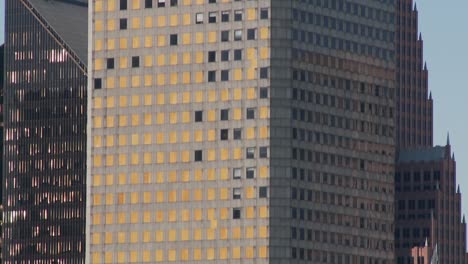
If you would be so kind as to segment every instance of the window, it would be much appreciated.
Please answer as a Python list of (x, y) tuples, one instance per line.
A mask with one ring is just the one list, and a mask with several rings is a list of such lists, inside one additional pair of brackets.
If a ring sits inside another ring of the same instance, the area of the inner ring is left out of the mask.
[(237, 49), (235, 50), (234, 51), (234, 60), (239, 61), (237, 60), (242, 60), (242, 49)]
[(108, 58), (107, 61), (107, 69), (114, 69), (114, 58)]
[(255, 149), (254, 147), (250, 147), (246, 149), (246, 158), (249, 159), (254, 159), (255, 157)]
[(170, 37), (170, 44), (171, 46), (178, 45), (178, 35), (176, 34), (171, 34)]
[(268, 187), (259, 187), (259, 198), (267, 198), (268, 196)]
[(255, 119), (255, 108), (247, 108), (246, 114), (246, 118), (249, 119)]
[(228, 81), (229, 79), (229, 71), (227, 70), (222, 70), (221, 73), (221, 81)]
[(233, 179), (241, 179), (242, 169), (240, 168), (234, 168), (233, 171)]
[(262, 99), (268, 98), (268, 88), (266, 87), (261, 87), (259, 91), (259, 97)]
[(145, 8), (152, 8), (152, 0), (145, 0)]
[(170, 6), (177, 6), (178, 4), (178, 0), (170, 0)]
[(229, 50), (222, 50), (221, 53), (221, 61), (229, 61)]
[(195, 118), (194, 116), (195, 122), (202, 122), (203, 120), (203, 111), (195, 111)]
[(247, 32), (247, 39), (250, 40), (254, 40), (258, 37), (256, 37), (257, 33), (257, 30), (255, 29), (248, 29)]
[(208, 62), (215, 62), (216, 60), (216, 51), (209, 51), (208, 54)]
[(217, 16), (216, 12), (209, 12), (208, 17), (208, 22), (211, 23), (216, 23), (217, 17)]
[(242, 130), (241, 128), (237, 128), (233, 130), (233, 139), (236, 140), (240, 140), (242, 137)]
[(223, 30), (225, 31), (221, 31), (221, 40), (222, 42), (226, 42), (229, 41), (229, 31), (227, 30)]
[(260, 19), (268, 19), (269, 17), (269, 15), (268, 8), (261, 8), (260, 11)]
[[(241, 217), (241, 209), (239, 208), (233, 208), (233, 219), (240, 219)], [(213, 0), (209, 0), (211, 1)]]
[(165, 0), (158, 0), (158, 7), (165, 7)]
[(216, 80), (216, 71), (208, 71), (208, 82), (215, 82)]
[(196, 13), (195, 20), (196, 24), (202, 24), (204, 19), (204, 14), (202, 13)]
[(228, 131), (230, 130), (226, 129), (221, 129), (220, 132), (220, 139), (223, 140), (228, 140)]
[(202, 161), (202, 150), (195, 150), (194, 154), (194, 158), (195, 162), (199, 162)]
[(132, 68), (136, 68), (139, 67), (139, 57), (137, 56), (133, 56), (132, 59)]
[(260, 147), (259, 150), (259, 154), (260, 158), (267, 158), (268, 156), (268, 147)]
[(120, 0), (120, 10), (127, 10), (127, 0)]
[(212, 3), (216, 3), (216, 0), (209, 0), (210, 5)]
[(267, 79), (269, 74), (268, 73), (268, 67), (263, 67), (261, 68), (260, 69), (260, 79)]
[(97, 89), (101, 89), (102, 87), (102, 79), (100, 78), (96, 78), (94, 81), (94, 88)]
[(246, 171), (246, 178), (249, 179), (254, 179), (255, 177), (255, 168), (253, 167), (249, 167), (251, 168), (247, 168)]
[(227, 121), (229, 118), (229, 109), (221, 109), (220, 112), (220, 119), (223, 121)]
[(230, 17), (229, 13), (230, 15), (229, 11), (222, 11), (221, 14), (221, 21), (224, 22), (228, 22), (229, 20), (229, 15)]
[(127, 29), (127, 19), (125, 18), (121, 18), (119, 21), (119, 27), (122, 31), (123, 30)]
[(242, 40), (242, 31), (240, 28), (239, 30), (235, 30), (234, 33), (234, 39), (235, 41), (239, 41)]
[(242, 10), (235, 10), (234, 15), (234, 21), (242, 21), (242, 18), (243, 14)]
[(233, 188), (233, 199), (241, 199), (241, 188)]

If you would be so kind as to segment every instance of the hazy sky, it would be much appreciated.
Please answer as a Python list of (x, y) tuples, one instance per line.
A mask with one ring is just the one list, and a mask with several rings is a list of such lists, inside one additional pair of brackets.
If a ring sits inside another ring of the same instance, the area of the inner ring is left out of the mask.
[[(451, 143), (456, 156), (457, 164), (457, 177), (462, 189), (464, 212), (468, 212), (468, 118), (463, 116), (468, 113), (468, 83), (465, 78), (468, 73), (468, 17), (466, 13), (468, 6), (468, 0), (451, 0), (447, 1), (433, 0), (418, 0), (417, 4), (420, 16), (420, 30), (423, 36), (425, 51), (425, 58), (428, 64), (429, 72), (429, 84), (434, 100), (435, 131), (434, 144), (445, 145), (446, 135), (450, 130)], [(4, 42), (4, 0), (0, 0), (0, 43)]]

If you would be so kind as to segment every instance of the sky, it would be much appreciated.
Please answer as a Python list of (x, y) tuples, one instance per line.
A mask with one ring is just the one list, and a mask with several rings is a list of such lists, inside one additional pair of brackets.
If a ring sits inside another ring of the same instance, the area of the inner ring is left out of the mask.
[(457, 163), (457, 180), (460, 185), (463, 199), (463, 212), (468, 215), (468, 117), (463, 115), (468, 113), (468, 83), (466, 79), (468, 72), (468, 17), (466, 13), (468, 6), (468, 0), (451, 0), (447, 1), (433, 0), (418, 0), (417, 5), (419, 13), (419, 23), (424, 43), (424, 56), (428, 66), (429, 74), (429, 88), (432, 93), (434, 101), (434, 145), (445, 145), (447, 135), (449, 131), (451, 144)]
[[(447, 133), (449, 132), (452, 146), (457, 162), (457, 179), (460, 184), (463, 198), (463, 212), (468, 213), (468, 118), (462, 118), (468, 111), (468, 83), (465, 77), (468, 73), (468, 17), (466, 13), (468, 6), (468, 0), (452, 0), (448, 1), (432, 0), (417, 0), (420, 29), (424, 42), (424, 53), (429, 71), (429, 88), (432, 93), (434, 101), (434, 126), (435, 130), (434, 145), (445, 145)], [(0, 43), (4, 43), (4, 0), (0, 0)]]

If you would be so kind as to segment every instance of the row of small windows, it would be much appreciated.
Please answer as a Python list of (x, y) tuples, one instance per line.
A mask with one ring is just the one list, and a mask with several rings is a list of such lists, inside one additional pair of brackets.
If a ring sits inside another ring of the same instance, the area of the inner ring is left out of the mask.
[[(296, 81), (309, 83), (337, 89), (343, 89), (348, 91), (352, 91), (358, 93), (372, 95), (378, 97), (390, 98), (394, 98), (394, 89), (388, 87), (375, 84), (368, 83), (356, 81), (349, 79), (342, 78), (316, 73), (309, 71), (301, 69), (292, 69), (292, 79)], [(311, 102), (313, 101), (313, 95), (309, 92), (306, 100), (306, 91), (295, 88), (296, 90), (295, 92), (293, 88), (293, 98), (297, 98), (296, 100), (306, 101)], [(295, 55), (300, 56), (300, 54), (298, 53)]]
[(291, 215), (292, 219), (304, 221), (308, 221), (317, 223), (330, 224), (341, 226), (359, 228), (363, 229), (365, 228), (371, 230), (387, 233), (391, 223), (378, 222), (372, 219), (366, 219), (348, 215), (339, 214), (323, 212), (317, 210), (313, 211), (311, 209), (291, 207)]
[[(234, 10), (233, 22), (234, 21), (242, 21), (244, 16), (244, 11), (240, 9), (238, 10)], [(220, 15), (221, 19), (220, 21), (223, 22), (229, 22), (231, 19), (231, 12), (229, 11), (221, 11)], [(218, 12), (209, 12), (208, 15), (208, 23), (217, 23), (218, 21)], [(260, 11), (260, 19), (264, 20), (269, 18), (269, 12), (268, 8), (261, 8)], [(196, 13), (195, 16), (195, 23), (198, 24), (203, 24), (204, 22), (204, 18), (205, 14), (203, 13)]]
[(437, 181), (435, 182), (440, 181), (441, 172), (437, 170), (432, 172), (430, 171), (424, 171), (422, 175), (420, 171), (416, 171), (412, 173), (408, 172), (404, 172), (402, 178), (402, 173), (400, 172), (395, 173), (395, 181), (397, 184), (404, 183), (409, 183), (411, 182), (416, 183), (420, 183), (422, 179), (424, 182)]
[[(177, 7), (179, 3), (179, 0), (144, 0), (144, 4), (145, 8), (153, 8), (153, 3), (155, 2), (154, 6), (157, 6), (158, 8), (167, 7), (165, 6), (172, 7)], [(128, 8), (128, 1), (130, 0), (120, 0), (119, 6), (120, 10), (127, 10)], [(207, 0), (208, 3), (211, 4), (217, 3), (217, 0)], [(232, 0), (238, 2), (239, 2), (244, 0)], [(141, 0), (137, 0), (135, 1), (139, 1)]]
[(398, 210), (424, 210), (428, 209), (431, 210), (436, 208), (435, 199), (430, 199), (432, 200), (399, 200), (398, 203)]
[[(371, 20), (372, 22), (377, 21), (393, 24), (394, 22), (394, 13), (375, 8), (345, 0), (296, 0), (296, 2), (304, 3), (308, 3), (310, 5), (314, 5), (321, 8), (330, 9), (338, 11), (343, 12)], [(380, 0), (378, 1), (388, 5), (388, 9), (393, 10), (395, 5), (394, 0)]]
[[(318, 184), (326, 184), (336, 186), (340, 186), (348, 189), (352, 188), (353, 189), (363, 190), (371, 192), (376, 191), (374, 192), (388, 193), (386, 192), (392, 193), (392, 188), (387, 188), (380, 183), (371, 181), (364, 179), (359, 179), (348, 176), (337, 175), (329, 173), (323, 172), (315, 172), (310, 169), (308, 169), (293, 167), (292, 170), (292, 179), (297, 180), (317, 183)], [(391, 186), (390, 182), (388, 185)]]
[(395, 51), (382, 48), (378, 47), (345, 39), (333, 37), (303, 30), (293, 29), (293, 40), (307, 43), (323, 47), (328, 49), (332, 49), (344, 51), (362, 55), (366, 56), (375, 57), (387, 60), (393, 60), (395, 55)]
[[(258, 150), (258, 154), (256, 148), (257, 147), (247, 147), (245, 150), (245, 158), (248, 159), (255, 159), (255, 157), (257, 154), (259, 158), (268, 158), (268, 147), (259, 147)], [(195, 162), (199, 162), (203, 161), (203, 150), (195, 150), (194, 153), (194, 160)]]
[(407, 228), (401, 228), (403, 229), (396, 228), (395, 231), (395, 238), (397, 239), (404, 238), (406, 239), (411, 237), (414, 238), (426, 238), (430, 237), (430, 229), (428, 228), (411, 228), (413, 229)]
[[(221, 71), (211, 70), (206, 72), (206, 80), (208, 83), (212, 83), (220, 81), (220, 82), (224, 82), (232, 80), (242, 80), (242, 69), (237, 69), (233, 71), (228, 69), (224, 70), (219, 70)], [(255, 78), (256, 75), (260, 79), (268, 79), (270, 75), (270, 67), (261, 67), (254, 69), (248, 73), (250, 79)], [(94, 89), (103, 89), (103, 82), (102, 78), (94, 78)], [(132, 57), (132, 67), (136, 68), (140, 66), (138, 57)], [(107, 66), (114, 66), (112, 59)], [(137, 85), (132, 83), (132, 85), (139, 86)]]
[[(309, 189), (291, 187), (291, 199), (299, 201), (307, 201), (317, 203), (323, 203), (338, 206), (352, 207), (357, 208), (359, 203), (360, 209), (365, 210), (373, 210), (377, 212), (386, 212), (388, 207), (384, 203), (380, 204), (375, 202), (366, 204), (362, 202), (357, 201), (356, 197), (351, 198), (350, 196), (339, 194), (308, 190)], [(353, 200), (353, 204), (351, 204), (351, 200)]]
[[(355, 151), (359, 151), (371, 153), (381, 155), (392, 155), (393, 151), (380, 147), (370, 146), (371, 142), (362, 141), (351, 138), (324, 133), (320, 132), (316, 132), (300, 128), (292, 128), (292, 138), (298, 141), (307, 142), (326, 145), (340, 148), (349, 149)], [(365, 146), (367, 142), (369, 145)]]
[(359, 131), (365, 133), (385, 136), (392, 137), (394, 132), (394, 128), (390, 126), (380, 124), (371, 122), (358, 120), (349, 118), (345, 118), (324, 113), (308, 111), (308, 110), (293, 108), (291, 114), (291, 119), (297, 121), (312, 123), (321, 124), (325, 126), (333, 127), (350, 130)]
[(354, 100), (336, 96), (332, 95), (318, 93), (314, 93), (310, 91), (303, 90), (293, 89), (293, 92), (292, 96), (293, 100), (298, 100), (306, 102), (306, 93), (307, 95), (307, 102), (311, 103), (315, 103), (317, 105), (323, 105), (327, 106), (356, 112), (367, 113), (382, 117), (393, 118), (393, 108), (377, 104), (367, 103), (363, 101)]
[(393, 42), (394, 36), (393, 32), (376, 28), (362, 24), (355, 23), (335, 18), (330, 16), (326, 16), (318, 14), (313, 13), (309, 13), (303, 10), (293, 9), (292, 11), (293, 19), (300, 22), (310, 24), (314, 24), (318, 26), (340, 31), (344, 33), (348, 33), (379, 40), (386, 42)]
[[(338, 253), (323, 251), (309, 249), (298, 247), (300, 248), (293, 247), (291, 250), (291, 258), (294, 259), (313, 261), (313, 263), (330, 263), (345, 264), (358, 263), (387, 264), (392, 263), (388, 260), (364, 256), (360, 256)], [(346, 244), (350, 240), (345, 240), (344, 243)]]
[[(348, 156), (336, 154), (332, 154), (323, 152), (313, 152), (313, 151), (300, 148), (292, 148), (292, 159), (300, 161), (314, 162), (318, 164), (325, 164), (335, 166), (341, 166), (355, 169), (364, 170), (370, 170), (374, 167), (372, 161), (361, 159), (353, 158)], [(375, 162), (376, 164), (380, 164), (379, 162)]]
[[(389, 94), (389, 89), (386, 87), (382, 87), (378, 85), (370, 84), (362, 82), (361, 81), (359, 86), (358, 82), (346, 79), (338, 79), (338, 81), (343, 83), (337, 87), (343, 87), (347, 90), (357, 90), (353, 88), (357, 86), (360, 87), (359, 91), (361, 94), (365, 94), (378, 97), (393, 98), (393, 96)], [(308, 91), (304, 89), (293, 88), (292, 99), (305, 102), (314, 102), (314, 96), (315, 98), (315, 103), (328, 105), (328, 97), (330, 97), (330, 102), (331, 106), (334, 106), (334, 96), (318, 93), (313, 93), (312, 91)], [(293, 72), (293, 76), (294, 80), (306, 80), (305, 76), (301, 76), (306, 73), (304, 71), (297, 71)], [(335, 79), (333, 87), (337, 86)]]
[[(230, 109), (221, 109), (220, 112), (220, 120), (223, 121), (228, 121), (229, 119), (229, 117)], [(247, 108), (246, 111), (246, 119), (255, 119), (256, 117), (256, 108)], [(194, 112), (194, 118), (195, 122), (202, 122), (203, 120), (203, 113), (205, 113), (201, 110)], [(234, 134), (238, 134), (240, 136), (241, 134), (241, 129), (239, 129), (240, 131), (238, 132), (234, 132)]]
[[(153, 2), (156, 1), (157, 8), (158, 7), (164, 7), (166, 6), (166, 2), (170, 7), (178, 6), (178, 0), (144, 0), (145, 6), (145, 8), (152, 8), (153, 6)], [(130, 0), (120, 0), (119, 6), (120, 10), (127, 10), (128, 8), (128, 1)], [(140, 0), (136, 0), (138, 1)]]

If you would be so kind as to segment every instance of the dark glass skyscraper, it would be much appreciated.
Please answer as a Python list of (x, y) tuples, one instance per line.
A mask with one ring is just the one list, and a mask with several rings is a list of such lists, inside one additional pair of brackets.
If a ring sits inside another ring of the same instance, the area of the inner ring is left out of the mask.
[(87, 12), (87, 2), (79, 1), (6, 0), (5, 65), (6, 69), (4, 99), (5, 97), (4, 188), (4, 240), (3, 263), (83, 263), (85, 247), (85, 218), (86, 118), (86, 104)]

